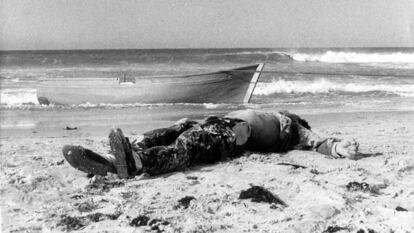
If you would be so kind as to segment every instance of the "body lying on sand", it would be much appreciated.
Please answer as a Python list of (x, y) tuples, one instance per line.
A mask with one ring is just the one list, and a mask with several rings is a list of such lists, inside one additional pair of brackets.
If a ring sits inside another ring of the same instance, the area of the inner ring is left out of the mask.
[(140, 141), (129, 142), (129, 138), (125, 137), (121, 129), (112, 129), (109, 135), (110, 146), (112, 154), (101, 155), (81, 146), (66, 145), (63, 149), (63, 154), (67, 161), (74, 167), (89, 174), (100, 175), (105, 175), (109, 172), (118, 174), (119, 178), (127, 178), (144, 173), (156, 175), (182, 170), (195, 165), (208, 164), (238, 157), (245, 151), (283, 152), (294, 149), (311, 150), (336, 158), (354, 158), (359, 154), (358, 150), (359, 144), (354, 140), (349, 140), (334, 138), (324, 138), (311, 131), (308, 122), (297, 115), (285, 111), (277, 112), (267, 112), (252, 110), (240, 110), (228, 113), (225, 117), (210, 116), (200, 122), (185, 118), (180, 120), (170, 127), (157, 129), (144, 133), (144, 138)]

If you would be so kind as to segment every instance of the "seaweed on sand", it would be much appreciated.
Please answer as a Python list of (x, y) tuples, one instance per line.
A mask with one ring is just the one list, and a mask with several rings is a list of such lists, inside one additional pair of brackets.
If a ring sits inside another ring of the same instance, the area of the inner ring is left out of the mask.
[(151, 219), (150, 217), (143, 215), (139, 215), (139, 216), (133, 219), (132, 220), (129, 225), (132, 226), (138, 227), (143, 226), (148, 226), (152, 229), (150, 230), (154, 230), (157, 232), (163, 232), (164, 230), (164, 226), (171, 224), (167, 221), (159, 219), (153, 218), (155, 219)]
[(84, 216), (71, 216), (63, 215), (62, 214), (61, 219), (57, 224), (57, 226), (61, 226), (67, 231), (79, 230), (80, 229), (90, 224), (90, 222), (97, 222), (102, 221), (106, 219), (112, 220), (116, 220), (123, 213), (117, 212), (113, 214), (105, 214), (97, 212), (98, 213), (94, 213)]
[(62, 216), (61, 220), (57, 223), (57, 226), (61, 226), (67, 231), (77, 230), (80, 229), (86, 225), (82, 218), (76, 217), (66, 216)]
[(328, 226), (327, 229), (326, 229), (321, 233), (332, 233), (343, 230), (347, 230), (348, 229), (347, 227), (333, 226)]
[(266, 189), (262, 187), (258, 186), (253, 186), (247, 190), (243, 190), (240, 194), (239, 199), (251, 199), (251, 201), (256, 202), (262, 202), (279, 204), (286, 207), (288, 206), (286, 203), (277, 196), (272, 193)]
[(196, 197), (190, 196), (185, 196), (185, 197), (180, 199), (179, 201), (178, 199), (178, 204), (174, 207), (177, 208), (184, 207), (182, 208), (187, 209), (189, 206), (191, 201), (196, 199), (194, 198)]

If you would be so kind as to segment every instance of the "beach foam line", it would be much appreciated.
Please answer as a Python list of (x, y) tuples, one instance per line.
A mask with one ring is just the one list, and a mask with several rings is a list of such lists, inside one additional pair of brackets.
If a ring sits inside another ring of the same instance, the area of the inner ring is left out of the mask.
[(391, 53), (362, 53), (356, 52), (334, 51), (327, 51), (327, 52), (316, 54), (301, 53), (291, 54), (291, 56), (294, 60), (299, 61), (305, 62), (310, 61), (315, 62), (338, 63), (414, 63), (414, 53), (397, 52)]
[(35, 127), (36, 124), (33, 122), (21, 122), (17, 123), (3, 124), (0, 124), (0, 128), (31, 128)]
[(218, 103), (137, 103), (126, 103), (120, 104), (102, 103), (94, 104), (87, 102), (82, 104), (72, 105), (56, 105), (52, 104), (48, 105), (32, 104), (23, 104), (19, 103), (11, 104), (12, 103), (6, 104), (1, 103), (0, 109), (18, 109), (25, 110), (36, 109), (40, 110), (61, 109), (87, 109), (98, 108), (111, 109), (134, 108), (138, 108), (142, 107), (146, 108), (167, 107), (176, 107), (180, 106), (187, 107), (185, 106), (192, 107), (198, 107), (208, 109), (217, 109), (221, 108), (232, 109), (236, 109), (246, 104), (240, 104)]
[(322, 78), (312, 81), (287, 81), (282, 79), (274, 80), (270, 83), (258, 83), (256, 88), (254, 92), (255, 95), (269, 95), (277, 93), (310, 93), (315, 94), (319, 93), (340, 92), (345, 92), (360, 93), (377, 91), (395, 94), (400, 96), (407, 97), (414, 97), (414, 84), (383, 84), (361, 83), (343, 83), (331, 81)]

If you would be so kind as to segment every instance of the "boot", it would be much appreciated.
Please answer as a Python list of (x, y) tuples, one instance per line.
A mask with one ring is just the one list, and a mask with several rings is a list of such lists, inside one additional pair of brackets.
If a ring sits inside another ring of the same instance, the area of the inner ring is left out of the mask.
[(114, 164), (119, 178), (129, 178), (133, 176), (137, 173), (136, 163), (133, 157), (133, 154), (130, 142), (123, 134), (121, 129), (117, 128), (118, 129), (111, 129), (109, 136), (109, 141), (112, 153), (115, 157), (115, 161)]
[(62, 150), (63, 155), (70, 165), (79, 170), (84, 172), (88, 174), (100, 175), (105, 176), (109, 172), (116, 173), (116, 169), (114, 165), (109, 161), (100, 155), (88, 149), (81, 147), (82, 146), (65, 145)]

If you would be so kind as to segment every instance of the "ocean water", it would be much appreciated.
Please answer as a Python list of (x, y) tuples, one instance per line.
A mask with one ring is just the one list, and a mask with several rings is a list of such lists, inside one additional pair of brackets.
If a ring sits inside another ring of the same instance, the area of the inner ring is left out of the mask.
[[(82, 50), (60, 51), (0, 51), (1, 108), (11, 110), (44, 110), (49, 111), (76, 108), (161, 108), (178, 106), (182, 108), (205, 109), (233, 109), (249, 107), (254, 108), (273, 108), (297, 110), (322, 111), (414, 110), (414, 48), (327, 48), (325, 49), (209, 49), (149, 50)], [(87, 102), (79, 105), (63, 106), (41, 106), (37, 100), (36, 89), (39, 84), (48, 80), (76, 78), (101, 81), (104, 79), (120, 77), (124, 74), (134, 77), (160, 79), (173, 75), (201, 73), (239, 67), (258, 63), (266, 63), (250, 104), (244, 105), (221, 104), (217, 103), (191, 104), (187, 103), (173, 104), (164, 103), (148, 104), (138, 102), (121, 105), (117, 105), (109, 103), (91, 104)]]

